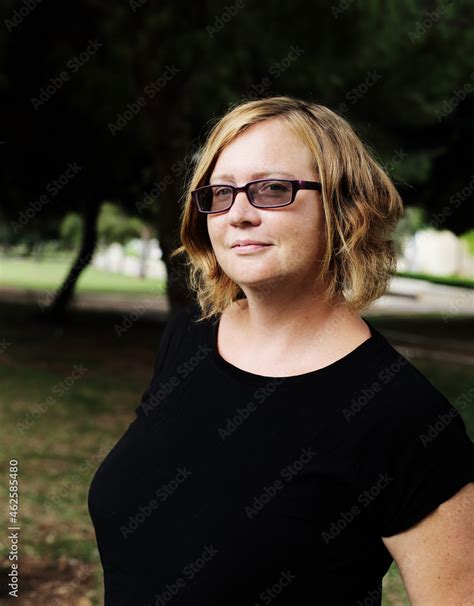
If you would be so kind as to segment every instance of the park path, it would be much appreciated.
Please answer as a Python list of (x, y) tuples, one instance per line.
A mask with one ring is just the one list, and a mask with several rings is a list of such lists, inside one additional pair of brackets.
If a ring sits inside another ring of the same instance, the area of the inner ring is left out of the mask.
[[(419, 280), (396, 277), (392, 279), (388, 293), (375, 302), (370, 309), (363, 313), (363, 317), (392, 316), (398, 317), (429, 314), (443, 322), (460, 317), (474, 318), (474, 289), (461, 288), (434, 284)], [(474, 366), (474, 337), (460, 339), (422, 335), (396, 330), (383, 329), (383, 333), (400, 352), (408, 357), (440, 360)], [(70, 309), (113, 312), (127, 316), (162, 322), (167, 320), (169, 313), (169, 304), (166, 296), (158, 295), (128, 295), (116, 293), (80, 293), (75, 295)], [(5, 286), (0, 286), (0, 302), (32, 304), (44, 309), (51, 292)]]

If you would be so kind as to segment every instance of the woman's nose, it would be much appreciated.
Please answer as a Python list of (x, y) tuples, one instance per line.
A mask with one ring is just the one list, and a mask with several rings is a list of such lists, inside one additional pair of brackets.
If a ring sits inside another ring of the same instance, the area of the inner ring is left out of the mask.
[(258, 218), (258, 212), (256, 208), (252, 206), (245, 192), (239, 192), (236, 196), (233, 205), (228, 211), (229, 215), (228, 220), (231, 223), (239, 223), (245, 221), (255, 222)]
[(238, 192), (235, 198), (232, 206), (228, 212), (238, 216), (240, 216), (242, 213), (247, 214), (254, 214), (255, 209), (252, 205), (246, 193), (244, 192)]

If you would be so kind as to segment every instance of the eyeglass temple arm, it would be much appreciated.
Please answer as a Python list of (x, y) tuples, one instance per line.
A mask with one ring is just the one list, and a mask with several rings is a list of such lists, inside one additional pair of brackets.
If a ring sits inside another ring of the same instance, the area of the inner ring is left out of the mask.
[(293, 182), (297, 184), (297, 189), (306, 189), (317, 190), (321, 191), (323, 185), (319, 182), (315, 182), (303, 180), (297, 180)]

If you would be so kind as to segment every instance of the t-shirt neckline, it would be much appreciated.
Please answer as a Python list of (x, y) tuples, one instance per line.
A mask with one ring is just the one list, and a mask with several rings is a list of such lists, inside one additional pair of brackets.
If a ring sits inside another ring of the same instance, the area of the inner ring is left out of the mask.
[(218, 351), (217, 344), (217, 335), (220, 318), (212, 320), (208, 333), (208, 342), (211, 352), (210, 357), (214, 366), (223, 373), (240, 381), (253, 384), (282, 381), (286, 384), (295, 384), (318, 379), (322, 379), (349, 368), (366, 368), (368, 362), (367, 357), (381, 345), (384, 339), (383, 335), (366, 319), (362, 318), (369, 328), (371, 336), (341, 358), (321, 368), (295, 375), (277, 377), (252, 373), (236, 366), (223, 358)]

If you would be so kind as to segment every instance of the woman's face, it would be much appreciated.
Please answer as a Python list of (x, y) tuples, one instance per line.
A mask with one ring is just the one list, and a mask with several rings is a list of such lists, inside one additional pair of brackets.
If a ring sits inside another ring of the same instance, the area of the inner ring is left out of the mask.
[[(293, 203), (285, 207), (270, 209), (254, 208), (243, 191), (238, 194), (231, 209), (226, 212), (207, 215), (208, 232), (218, 263), (226, 274), (239, 285), (248, 297), (248, 290), (265, 290), (277, 285), (281, 288), (313, 288), (318, 271), (318, 261), (324, 253), (324, 218), (320, 193), (315, 190), (299, 190)], [(252, 180), (263, 178), (281, 178), (319, 181), (319, 175), (313, 170), (311, 153), (301, 140), (279, 118), (273, 118), (247, 128), (222, 150), (210, 177), (209, 184), (228, 184), (241, 186)], [(261, 241), (270, 245), (245, 253), (231, 246), (236, 239)]]

